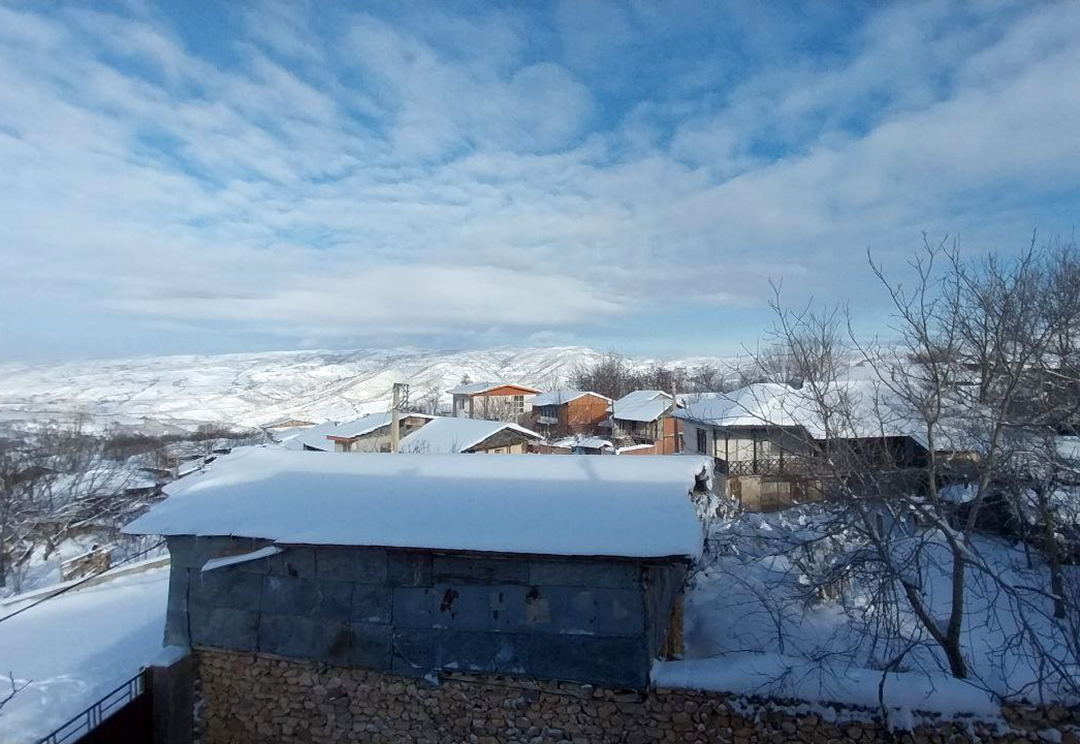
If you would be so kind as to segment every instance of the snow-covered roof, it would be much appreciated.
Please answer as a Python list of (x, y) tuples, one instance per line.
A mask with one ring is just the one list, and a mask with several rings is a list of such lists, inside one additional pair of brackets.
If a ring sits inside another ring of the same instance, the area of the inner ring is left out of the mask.
[(564, 404), (587, 395), (592, 395), (610, 402), (610, 399), (597, 393), (586, 391), (580, 391), (572, 389), (559, 390), (544, 392), (534, 397), (531, 402), (533, 407)]
[[(331, 431), (327, 436), (345, 439), (363, 436), (371, 433), (381, 428), (389, 426), (393, 415), (388, 411), (368, 415), (354, 421), (341, 424)], [(399, 415), (402, 420), (409, 417), (416, 418), (432, 419), (435, 417), (425, 414), (401, 412)]]
[(538, 393), (539, 391), (533, 388), (516, 383), (505, 382), (501, 381), (485, 381), (461, 385), (447, 391), (450, 395), (475, 395), (484, 393), (502, 387), (512, 387), (521, 389), (530, 393)]
[(578, 457), (563, 455), (512, 455), (464, 458), (448, 455), (372, 454), (340, 455), (292, 452), (276, 448), (255, 448), (216, 462), (209, 471), (166, 487), (168, 498), (124, 528), (128, 534), (191, 535), (229, 535), (262, 538), (285, 544), (351, 545), (531, 554), (634, 557), (701, 556), (704, 533), (698, 507), (689, 495), (698, 481), (712, 472), (711, 462), (705, 457)]
[(584, 436), (570, 436), (555, 441), (551, 443), (552, 447), (571, 449), (578, 447), (589, 449), (610, 449), (614, 446), (609, 440), (598, 437)]
[[(13, 613), (28, 606), (34, 595), (0, 608), (0, 618), (6, 618), (0, 633), (0, 657), (3, 661), (5, 678), (10, 671), (21, 690), (4, 705), (0, 721), (0, 741), (10, 744), (37, 742), (94, 704), (147, 666), (161, 653), (169, 584), (169, 568), (158, 568), (117, 576), (119, 569), (95, 585), (55, 595), (30, 611), (17, 615)], [(11, 691), (6, 678), (0, 700)]]
[(303, 429), (289, 430), (288, 434), (276, 437), (286, 449), (297, 450), (302, 450), (307, 447), (323, 451), (333, 451), (334, 443), (326, 438), (338, 427), (338, 422), (326, 422), (315, 426)]
[(136, 469), (117, 464), (96, 465), (83, 472), (72, 474), (60, 473), (47, 476), (49, 490), (56, 497), (64, 499), (81, 499), (104, 496), (112, 496), (128, 490), (149, 489), (161, 485), (162, 481)]
[(769, 383), (756, 383), (725, 394), (710, 396), (687, 403), (683, 409), (675, 412), (675, 417), (722, 427), (803, 427), (813, 436), (820, 428), (807, 403), (798, 399), (793, 389), (783, 384)]
[(505, 430), (515, 431), (529, 438), (538, 440), (543, 438), (540, 434), (513, 423), (464, 418), (444, 417), (434, 417), (427, 424), (401, 439), (400, 451), (406, 453), (448, 454), (463, 452), (497, 434)]
[(672, 396), (666, 392), (655, 390), (638, 390), (626, 395), (614, 402), (614, 419), (642, 422), (650, 422), (656, 420), (671, 408), (673, 401)]
[[(688, 400), (684, 408), (674, 413), (677, 418), (726, 428), (747, 427), (772, 427), (801, 428), (813, 439), (823, 439), (826, 435), (825, 420), (811, 390), (806, 387), (799, 389), (776, 383), (755, 383), (728, 393), (706, 395), (697, 400)], [(829, 383), (820, 392), (833, 409), (829, 428), (832, 436), (847, 438), (908, 437), (924, 447), (928, 445), (925, 428), (913, 411), (886, 388), (870, 380), (843, 380)], [(964, 450), (975, 448), (973, 444), (950, 417), (944, 417), (937, 428), (938, 449)]]

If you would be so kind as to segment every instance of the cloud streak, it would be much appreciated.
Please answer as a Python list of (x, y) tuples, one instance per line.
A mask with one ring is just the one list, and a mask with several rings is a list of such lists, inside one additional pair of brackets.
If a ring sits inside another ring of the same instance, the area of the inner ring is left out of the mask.
[(501, 342), (550, 335), (599, 343), (619, 327), (642, 327), (640, 352), (659, 336), (671, 345), (715, 331), (718, 348), (757, 332), (723, 323), (724, 310), (761, 308), (770, 275), (798, 277), (797, 290), (872, 306), (860, 260), (868, 245), (890, 260), (917, 244), (921, 230), (957, 233), (979, 249), (1012, 249), (1029, 233), (1072, 230), (1080, 156), (1080, 11), (1074, 3), (959, 8), (938, 3), (886, 5), (864, 16), (825, 10), (794, 25), (784, 11), (695, 3), (664, 17), (642, 4), (568, 4), (550, 9), (521, 8), (455, 16), (434, 5), (422, 13), (411, 6), (378, 15), (294, 4), (222, 9), (218, 36), (210, 42), (153, 6), (123, 14), (60, 6), (0, 5), (0, 271), (0, 317), (7, 327), (49, 325), (48, 335), (24, 331), (9, 355), (65, 354), (64, 319), (72, 306), (131, 340), (131, 353), (170, 350), (157, 331), (163, 321), (198, 325), (208, 349), (271, 335), (282, 347), (302, 340), (455, 345), (480, 335)]

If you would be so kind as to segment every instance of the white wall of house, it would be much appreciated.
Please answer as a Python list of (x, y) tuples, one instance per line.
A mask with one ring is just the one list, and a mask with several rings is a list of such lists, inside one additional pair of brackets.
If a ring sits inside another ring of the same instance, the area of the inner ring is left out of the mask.
[(716, 456), (714, 439), (712, 427), (710, 426), (690, 421), (683, 421), (683, 451)]

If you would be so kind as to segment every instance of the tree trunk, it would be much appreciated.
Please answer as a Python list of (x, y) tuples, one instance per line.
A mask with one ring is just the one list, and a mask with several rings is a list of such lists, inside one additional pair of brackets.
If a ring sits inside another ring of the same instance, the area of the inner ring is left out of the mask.
[(1055, 619), (1066, 619), (1066, 610), (1064, 598), (1064, 583), (1058, 546), (1052, 525), (1048, 520), (1045, 531), (1046, 553), (1050, 575), (1050, 589), (1053, 596), (1054, 612)]
[(960, 679), (965, 679), (969, 675), (961, 647), (961, 640), (966, 587), (965, 576), (965, 560), (958, 545), (952, 544), (952, 603), (948, 627), (943, 645), (953, 676)]

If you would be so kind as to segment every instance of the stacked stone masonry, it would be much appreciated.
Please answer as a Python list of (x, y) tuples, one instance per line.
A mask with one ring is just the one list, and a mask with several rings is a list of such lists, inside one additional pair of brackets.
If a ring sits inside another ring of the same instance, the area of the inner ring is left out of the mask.
[(406, 744), (500, 744), (509, 742), (567, 744), (686, 742), (853, 744), (857, 742), (895, 741), (907, 744), (947, 744), (976, 740), (989, 743), (1052, 741), (1076, 744), (1077, 713), (1059, 709), (1006, 711), (1009, 724), (996, 727), (980, 722), (931, 722), (908, 732), (891, 732), (875, 721), (828, 722), (815, 714), (794, 714), (767, 703), (700, 691), (654, 689), (647, 692), (624, 691), (570, 683), (539, 682), (494, 676), (445, 676), (435, 684), (411, 677), (247, 654), (200, 649), (198, 655), (203, 700), (198, 707), (203, 744), (271, 742)]

